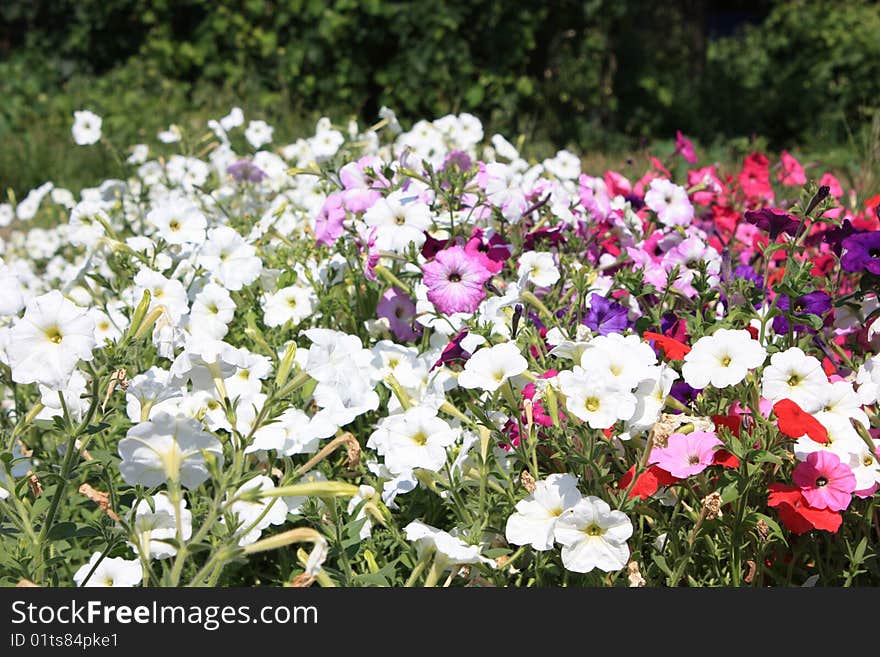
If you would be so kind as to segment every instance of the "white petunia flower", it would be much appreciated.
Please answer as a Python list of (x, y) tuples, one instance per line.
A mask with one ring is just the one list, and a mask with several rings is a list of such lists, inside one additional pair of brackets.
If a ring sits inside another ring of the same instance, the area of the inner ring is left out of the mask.
[(688, 197), (687, 191), (682, 187), (662, 178), (655, 178), (651, 182), (648, 190), (645, 195), (645, 203), (647, 207), (656, 212), (661, 223), (667, 226), (689, 226), (694, 216), (694, 209)]
[(72, 128), (73, 139), (77, 145), (91, 145), (100, 140), (101, 136), (102, 120), (100, 116), (88, 110), (74, 111), (74, 122)]
[(508, 541), (515, 545), (531, 545), (535, 550), (543, 551), (551, 549), (554, 542), (554, 531), (558, 518), (567, 510), (575, 506), (581, 499), (581, 495), (577, 488), (577, 476), (569, 474), (551, 474), (546, 479), (535, 482), (535, 491), (525, 499), (516, 504), (516, 512), (509, 517), (506, 524), (505, 535)]
[(130, 485), (157, 486), (171, 480), (178, 480), (184, 488), (193, 489), (204, 483), (210, 477), (204, 453), (211, 453), (221, 466), (223, 462), (222, 446), (219, 440), (203, 430), (196, 420), (189, 418), (173, 417), (165, 413), (158, 413), (154, 418), (130, 428), (125, 437), (119, 442), (118, 450), (122, 460), (119, 466), (124, 481)]
[(255, 247), (247, 243), (233, 228), (226, 226), (218, 226), (208, 231), (208, 239), (202, 247), (197, 260), (198, 264), (207, 269), (218, 282), (229, 290), (236, 291), (252, 283), (259, 277), (262, 270), (262, 261), (256, 253)]
[(193, 202), (181, 196), (173, 195), (156, 205), (146, 216), (147, 222), (156, 228), (160, 237), (170, 244), (201, 244), (205, 239), (207, 220), (201, 209)]
[(339, 426), (328, 421), (325, 416), (318, 415), (310, 418), (305, 412), (299, 409), (289, 408), (282, 413), (275, 421), (262, 425), (254, 434), (252, 443), (245, 449), (245, 453), (274, 450), (281, 454), (289, 456), (296, 454), (308, 454), (316, 452), (321, 439), (331, 437), (336, 431)]
[(447, 532), (425, 524), (415, 519), (407, 525), (404, 529), (407, 540), (415, 543), (420, 559), (425, 558), (430, 554), (434, 555), (435, 563), (441, 571), (458, 564), (482, 563), (495, 566), (494, 561), (482, 556), (478, 545), (469, 545), (459, 538)]
[(574, 415), (595, 429), (608, 429), (618, 420), (629, 420), (635, 411), (636, 398), (630, 391), (621, 388), (610, 379), (588, 374), (583, 368), (576, 366), (572, 370), (560, 372), (557, 378), (560, 389), (565, 396), (566, 408)]
[(300, 285), (292, 285), (280, 289), (268, 296), (264, 303), (264, 321), (266, 325), (272, 327), (281, 326), (289, 321), (298, 324), (308, 317), (314, 312), (317, 302), (317, 297), (311, 289)]
[(396, 475), (409, 470), (420, 468), (432, 471), (439, 471), (447, 461), (447, 453), (446, 448), (454, 444), (458, 436), (458, 431), (453, 429), (442, 419), (437, 416), (437, 410), (424, 407), (412, 407), (403, 413), (385, 418), (369, 438), (367, 445), (385, 457), (385, 465), (392, 474)]
[(152, 497), (152, 510), (147, 499), (141, 499), (133, 508), (134, 518), (133, 527), (137, 543), (127, 543), (134, 549), (154, 559), (165, 559), (177, 555), (177, 548), (165, 539), (177, 540), (177, 515), (180, 519), (181, 537), (185, 541), (192, 536), (192, 514), (186, 507), (186, 499), (181, 499), (177, 513), (175, 513), (174, 506), (166, 493), (160, 492)]
[(552, 253), (531, 251), (523, 253), (519, 260), (518, 271), (518, 276), (521, 280), (525, 275), (530, 282), (539, 287), (546, 287), (552, 285), (558, 281), (560, 277), (560, 273), (557, 267)]
[(190, 311), (188, 324), (190, 333), (194, 335), (203, 335), (214, 340), (220, 340), (227, 334), (228, 324), (232, 321), (236, 309), (236, 305), (228, 291), (223, 287), (209, 282), (196, 296)]
[(226, 501), (228, 509), (238, 522), (235, 533), (238, 538), (238, 545), (243, 546), (256, 542), (259, 538), (263, 530), (270, 526), (283, 524), (287, 520), (288, 509), (283, 499), (276, 497), (265, 497), (253, 501), (239, 499), (242, 494), (248, 491), (267, 491), (275, 488), (273, 481), (264, 475), (258, 475), (241, 486), (231, 495), (227, 493)]
[(245, 131), (245, 137), (250, 145), (256, 149), (272, 141), (274, 128), (262, 120), (251, 120)]
[(135, 276), (133, 280), (134, 284), (133, 296), (136, 304), (140, 301), (145, 290), (149, 290), (151, 295), (149, 310), (151, 311), (160, 305), (164, 307), (172, 322), (177, 322), (189, 311), (189, 302), (185, 289), (179, 280), (167, 278), (159, 272), (143, 267)]
[(857, 391), (859, 402), (864, 405), (869, 405), (880, 401), (880, 353), (866, 360), (859, 368), (856, 379), (858, 386), (858, 391)]
[(23, 318), (17, 321), (10, 334), (10, 344), (16, 347), (9, 350), (9, 358), (13, 381), (20, 383), (37, 382), (55, 391), (64, 389), (79, 360), (91, 361), (93, 357), (92, 351), (95, 346), (94, 322), (86, 311), (65, 298), (58, 290), (28, 300)]
[(364, 213), (363, 220), (371, 228), (376, 227), (375, 244), (378, 249), (403, 254), (412, 243), (418, 249), (425, 243), (425, 232), (432, 226), (432, 217), (429, 207), (416, 196), (399, 190), (379, 199)]
[(819, 360), (811, 356), (807, 356), (800, 348), (793, 347), (785, 351), (772, 354), (770, 365), (763, 370), (761, 392), (762, 396), (775, 403), (783, 399), (790, 399), (796, 403), (807, 413), (816, 413), (822, 409), (829, 383)]
[(95, 552), (86, 564), (80, 567), (73, 576), (74, 581), (78, 587), (134, 587), (141, 583), (143, 576), (143, 569), (140, 560), (127, 560), (120, 557), (101, 559), (102, 552)]
[(633, 524), (623, 512), (611, 509), (607, 503), (595, 496), (587, 496), (559, 517), (556, 523), (555, 532), (555, 539), (564, 546), (561, 554), (564, 567), (574, 572), (585, 573), (597, 568), (606, 572), (611, 572), (624, 568), (628, 561), (630, 552), (627, 543), (633, 532)]
[(722, 388), (738, 384), (745, 378), (749, 370), (761, 366), (766, 358), (766, 351), (757, 341), (753, 340), (750, 333), (744, 330), (718, 329), (710, 336), (702, 336), (685, 357), (682, 372), (684, 380), (693, 388), (701, 389), (711, 385), (717, 388)]
[(512, 342), (506, 342), (487, 348), (481, 348), (466, 362), (464, 370), (458, 375), (458, 384), (464, 388), (479, 388), (493, 393), (511, 377), (521, 374), (528, 369), (528, 362), (521, 354), (516, 344)]

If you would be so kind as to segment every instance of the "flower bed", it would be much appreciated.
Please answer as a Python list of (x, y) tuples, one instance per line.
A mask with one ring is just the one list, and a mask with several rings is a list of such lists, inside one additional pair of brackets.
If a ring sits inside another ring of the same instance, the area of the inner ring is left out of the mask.
[[(389, 111), (371, 128), (320, 121), (313, 136), (270, 151), (273, 127), (233, 111), (199, 136), (163, 131), (160, 146), (137, 145), (120, 157), (121, 176), (75, 194), (46, 183), (16, 204), (0, 205), (2, 223), (20, 220), (3, 245), (0, 344), (3, 444), (0, 465), (0, 576), (3, 582), (69, 586), (195, 585), (761, 586), (877, 584), (880, 365), (874, 328), (880, 272), (880, 197), (865, 199), (827, 173), (810, 182), (797, 158), (752, 153), (738, 172), (699, 162), (693, 145), (679, 132), (674, 153), (652, 158), (638, 181), (612, 171), (586, 173), (570, 151), (532, 163), (499, 134), (486, 140), (480, 120), (466, 114), (419, 122), (405, 133)], [(83, 147), (103, 140), (100, 117), (80, 112), (72, 136)]]

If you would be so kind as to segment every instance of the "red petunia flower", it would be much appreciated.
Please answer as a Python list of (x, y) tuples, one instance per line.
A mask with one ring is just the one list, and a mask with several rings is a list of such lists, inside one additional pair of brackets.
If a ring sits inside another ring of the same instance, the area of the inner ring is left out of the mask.
[(691, 351), (691, 347), (675, 339), (658, 333), (650, 332), (645, 332), (642, 337), (647, 340), (651, 340), (655, 342), (657, 346), (661, 348), (667, 358), (671, 360), (681, 360)]
[(836, 533), (842, 524), (842, 517), (840, 513), (824, 509), (814, 509), (808, 505), (799, 488), (779, 483), (774, 483), (769, 486), (768, 506), (776, 509), (784, 526), (794, 533), (799, 535), (815, 529)]
[(784, 399), (774, 404), (773, 410), (777, 417), (777, 426), (781, 433), (795, 439), (807, 435), (813, 440), (820, 443), (828, 443), (828, 433), (823, 425), (811, 415), (807, 413), (796, 403), (789, 399)]
[[(660, 486), (669, 486), (681, 480), (655, 465), (652, 465), (636, 479), (636, 482), (629, 494), (630, 498), (638, 497), (643, 500), (656, 493)], [(635, 471), (635, 464), (628, 471), (620, 480), (618, 484), (619, 488), (625, 490), (630, 484), (633, 478)]]

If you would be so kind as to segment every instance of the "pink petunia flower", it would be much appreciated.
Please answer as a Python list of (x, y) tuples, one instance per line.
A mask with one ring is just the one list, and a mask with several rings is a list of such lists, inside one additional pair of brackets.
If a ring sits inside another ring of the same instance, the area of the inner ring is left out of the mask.
[(480, 258), (468, 253), (460, 246), (453, 246), (438, 253), (432, 261), (423, 266), (423, 281), (428, 288), (427, 297), (441, 313), (448, 314), (459, 312), (474, 312), (486, 295), (483, 285), (493, 275), (481, 262)]
[(781, 163), (782, 167), (778, 175), (779, 181), (785, 185), (802, 185), (806, 184), (806, 178), (804, 168), (796, 158), (786, 151), (782, 151), (781, 156)]
[(794, 469), (792, 477), (795, 484), (800, 487), (803, 495), (811, 507), (818, 509), (828, 509), (832, 511), (842, 511), (849, 505), (856, 487), (856, 479), (851, 469), (839, 459), (837, 455), (829, 450), (819, 450), (807, 455), (807, 459)]
[(342, 202), (342, 195), (337, 192), (328, 195), (320, 211), (316, 220), (314, 231), (317, 243), (326, 246), (332, 246), (342, 234), (344, 229), (343, 225), (346, 215), (345, 209)]
[(649, 464), (655, 464), (676, 478), (683, 479), (701, 472), (707, 467), (713, 464), (715, 449), (723, 444), (714, 433), (697, 431), (688, 434), (676, 433), (669, 436), (666, 447), (656, 447), (652, 449)]

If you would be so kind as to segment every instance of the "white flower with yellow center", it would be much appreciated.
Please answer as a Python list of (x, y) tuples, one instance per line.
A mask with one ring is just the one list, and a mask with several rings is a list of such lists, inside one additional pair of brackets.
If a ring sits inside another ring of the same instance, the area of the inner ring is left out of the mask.
[(829, 383), (819, 360), (811, 356), (807, 356), (800, 348), (794, 347), (775, 354), (771, 357), (770, 364), (763, 372), (761, 395), (774, 403), (783, 399), (789, 399), (795, 402), (807, 413), (815, 413), (823, 409), (826, 395), (826, 389)]
[(463, 370), (458, 377), (458, 384), (464, 388), (477, 388), (493, 392), (503, 385), (509, 378), (524, 373), (528, 368), (528, 362), (521, 354), (516, 344), (512, 342), (506, 342), (487, 348), (480, 348), (467, 362)]
[(549, 550), (554, 544), (554, 532), (557, 520), (567, 510), (575, 506), (581, 499), (581, 495), (577, 488), (577, 476), (570, 474), (551, 474), (546, 479), (536, 482), (534, 492), (516, 504), (516, 512), (509, 517), (506, 524), (505, 535), (508, 541), (515, 545), (530, 545), (535, 549), (541, 551)]
[(10, 333), (8, 354), (13, 380), (18, 383), (39, 383), (54, 391), (63, 390), (80, 360), (90, 361), (93, 357), (92, 351), (95, 346), (94, 320), (88, 316), (87, 311), (68, 300), (57, 289), (29, 300), (23, 317), (17, 321)]
[(201, 244), (205, 240), (207, 224), (207, 219), (199, 207), (194, 203), (181, 195), (172, 195), (155, 206), (146, 216), (147, 222), (156, 228), (157, 232), (167, 243), (177, 245), (189, 243), (194, 244)]
[(766, 358), (766, 351), (746, 330), (718, 329), (710, 336), (701, 337), (685, 357), (682, 372), (684, 380), (693, 388), (702, 389), (710, 385), (720, 389), (740, 383), (751, 369), (761, 366)]
[(607, 503), (595, 496), (589, 496), (580, 500), (575, 506), (563, 513), (556, 523), (555, 530), (555, 540), (563, 545), (561, 554), (564, 567), (573, 572), (585, 573), (597, 568), (606, 572), (620, 570), (626, 566), (630, 553), (627, 543), (633, 532), (633, 524), (623, 512), (611, 509)]
[(437, 411), (428, 407), (413, 407), (401, 414), (391, 416), (383, 420), (379, 428), (371, 435), (367, 445), (385, 457), (385, 464), (389, 471), (395, 475), (416, 468), (421, 468), (432, 471), (439, 471), (447, 461), (447, 448), (456, 442), (458, 432), (437, 416)]
[(74, 122), (72, 128), (72, 135), (74, 140), (77, 145), (92, 145), (101, 139), (102, 118), (93, 112), (86, 110), (80, 111), (74, 111)]
[(620, 388), (610, 377), (603, 377), (589, 373), (579, 366), (575, 366), (573, 370), (560, 372), (557, 378), (560, 389), (566, 400), (566, 409), (594, 429), (608, 429), (618, 420), (629, 420), (634, 414), (636, 407), (636, 397), (628, 390)]
[(136, 559), (132, 560), (127, 560), (120, 557), (112, 558), (102, 558), (102, 552), (94, 552), (88, 562), (80, 567), (73, 576), (74, 581), (78, 587), (134, 587), (141, 583), (143, 576), (143, 569), (140, 561)]
[(300, 323), (311, 315), (316, 307), (317, 299), (311, 288), (298, 284), (282, 288), (267, 297), (264, 303), (264, 321), (267, 326), (274, 327), (281, 326), (290, 320), (295, 325)]
[(530, 282), (539, 287), (544, 287), (551, 286), (559, 280), (560, 276), (560, 272), (556, 266), (553, 254), (548, 252), (542, 252), (530, 251), (525, 253), (520, 257), (518, 267), (518, 278), (521, 280), (524, 276)]

